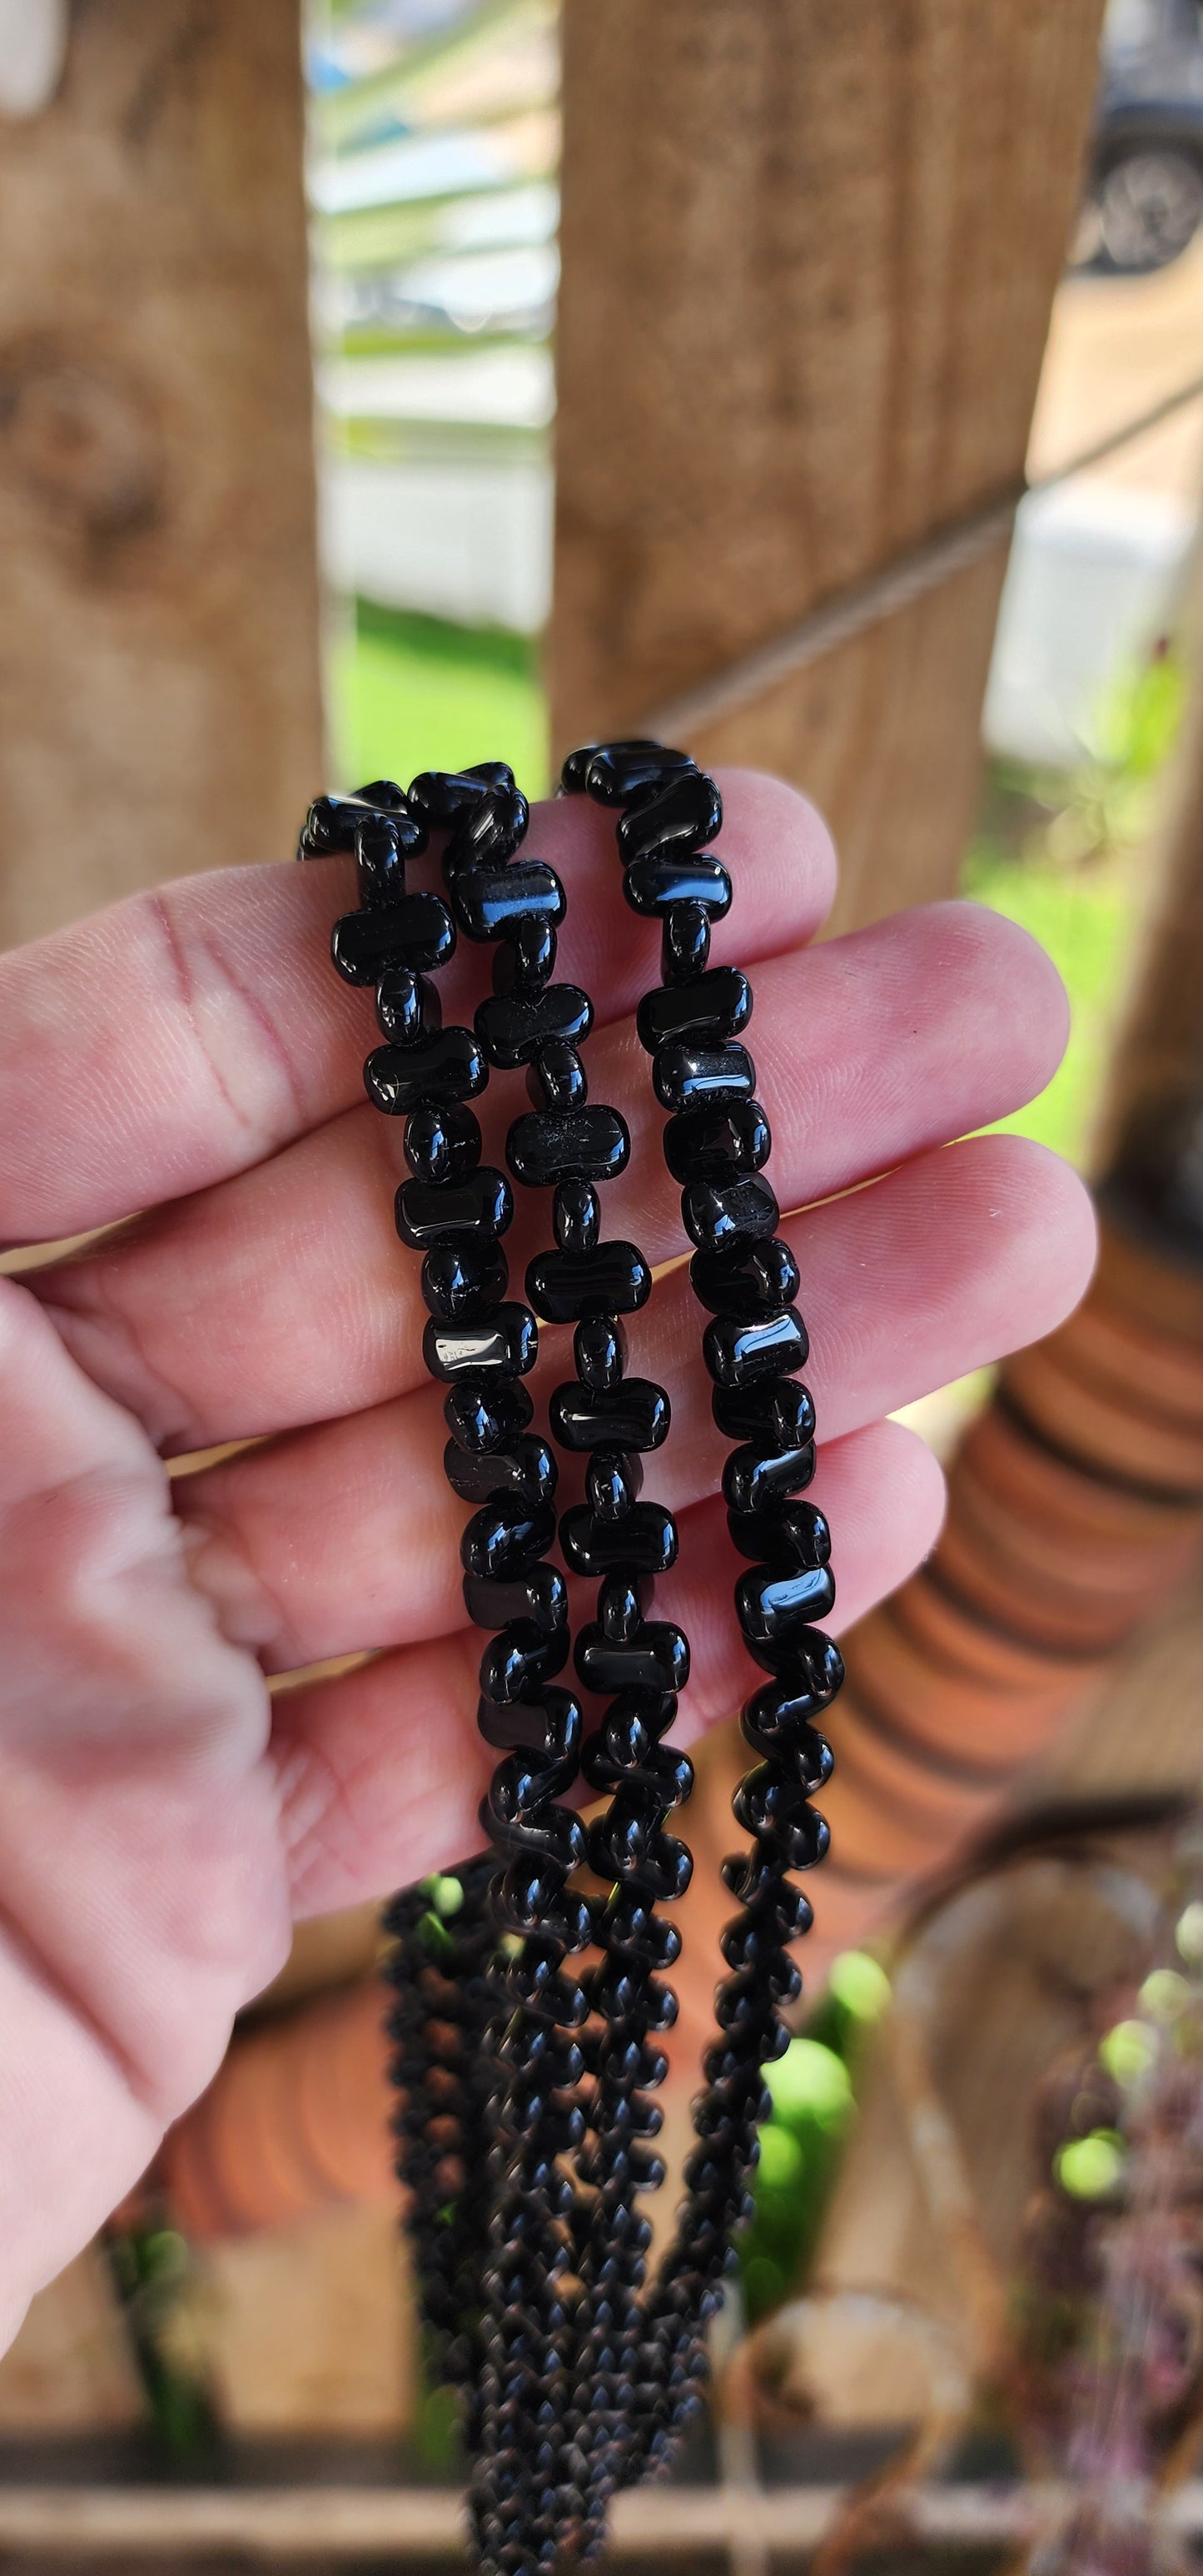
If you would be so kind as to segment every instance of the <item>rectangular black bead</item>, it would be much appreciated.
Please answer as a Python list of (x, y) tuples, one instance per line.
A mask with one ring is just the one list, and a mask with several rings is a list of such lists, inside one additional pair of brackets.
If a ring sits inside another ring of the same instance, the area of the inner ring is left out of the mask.
[(784, 1571), (828, 1564), (831, 1551), (831, 1533), (824, 1514), (815, 1505), (794, 1500), (781, 1502), (770, 1509), (748, 1514), (728, 1512), (728, 1525), (733, 1544), (746, 1559)]
[(624, 1169), (629, 1158), (630, 1142), (625, 1122), (613, 1108), (587, 1106), (579, 1109), (533, 1111), (517, 1118), (510, 1129), (506, 1148), (508, 1165), (516, 1178), (532, 1187), (550, 1187), (567, 1180), (599, 1180), (614, 1177)]
[(577, 1321), (587, 1317), (617, 1315), (637, 1311), (645, 1305), (651, 1293), (652, 1278), (650, 1269), (635, 1245), (622, 1241), (598, 1243), (589, 1253), (570, 1254), (550, 1249), (532, 1260), (526, 1272), (526, 1295), (537, 1314), (551, 1322)]
[(395, 1198), (395, 1218), (398, 1234), (412, 1249), (425, 1250), (447, 1233), (466, 1233), (497, 1237), (507, 1229), (513, 1218), (513, 1194), (507, 1177), (492, 1167), (482, 1165), (459, 1181), (437, 1184), (410, 1179), (400, 1185)]
[(488, 1067), (473, 1032), (455, 1026), (441, 1030), (420, 1045), (403, 1048), (387, 1044), (374, 1050), (364, 1066), (365, 1087), (374, 1105), (389, 1115), (404, 1115), (423, 1101), (454, 1102), (474, 1097), (486, 1086)]
[[(697, 765), (688, 754), (646, 740), (612, 742), (574, 758), (581, 763), (581, 782), (593, 800), (610, 806), (625, 806), (648, 799), (678, 776), (695, 774)], [(565, 785), (572, 783), (566, 775)]]
[(771, 1147), (771, 1134), (763, 1108), (754, 1099), (699, 1108), (668, 1120), (662, 1138), (665, 1161), (670, 1172), (680, 1183), (704, 1180), (726, 1183), (741, 1173), (757, 1172), (767, 1160)]
[(624, 898), (639, 916), (661, 918), (680, 901), (701, 904), (712, 919), (722, 919), (730, 909), (732, 897), (731, 880), (725, 868), (711, 853), (679, 857), (667, 852), (653, 852), (632, 862), (623, 879)]
[(512, 1069), (532, 1061), (545, 1041), (555, 1038), (574, 1045), (586, 1038), (593, 1021), (593, 1007), (586, 993), (572, 984), (557, 984), (535, 993), (492, 994), (476, 1009), (474, 1027), (491, 1063), (500, 1069)]
[(453, 919), (445, 903), (434, 893), (417, 892), (386, 908), (363, 910), (346, 915), (335, 923), (330, 949), (336, 969), (345, 981), (356, 986), (375, 985), (389, 967), (408, 966), (419, 971), (436, 969), (447, 963), (455, 948), (456, 935)]
[(703, 1354), (712, 1379), (723, 1388), (741, 1388), (771, 1378), (787, 1375), (802, 1365), (807, 1355), (807, 1338), (800, 1318), (792, 1308), (778, 1315), (748, 1322), (729, 1316), (714, 1317), (707, 1326), (703, 1337)]
[(484, 1576), (465, 1576), (463, 1594), (469, 1618), (482, 1628), (499, 1630), (516, 1621), (530, 1622), (537, 1631), (552, 1634), (565, 1628), (568, 1615), (568, 1594), (564, 1576), (554, 1567), (542, 1563), (523, 1576), (507, 1579)]
[(744, 1238), (724, 1250), (697, 1250), (690, 1261), (690, 1280), (699, 1302), (712, 1314), (725, 1314), (749, 1320), (777, 1313), (792, 1304), (801, 1284), (798, 1266), (788, 1245), (779, 1238)]
[(500, 939), (510, 925), (525, 917), (535, 917), (557, 925), (563, 920), (567, 903), (561, 883), (550, 867), (539, 861), (520, 861), (504, 868), (465, 868), (456, 880), (454, 896), (459, 921), (469, 937), (482, 941)]
[(735, 1589), (736, 1611), (745, 1637), (750, 1645), (791, 1643), (798, 1632), (827, 1616), (835, 1604), (835, 1582), (828, 1565), (779, 1572), (758, 1564), (739, 1577)]
[(663, 1108), (675, 1113), (752, 1097), (755, 1084), (755, 1069), (747, 1050), (735, 1043), (712, 1049), (692, 1040), (679, 1039), (667, 1041), (656, 1053), (653, 1066), (653, 1086)]
[[(556, 1489), (557, 1466), (549, 1446), (538, 1434), (519, 1434), (508, 1449), (472, 1453), (451, 1438), (444, 1448), (444, 1471), (451, 1486), (460, 1498), (474, 1505), (489, 1503), (509, 1494), (549, 1501)], [(758, 1556), (765, 1551), (758, 1545), (754, 1552)]]
[(723, 816), (722, 798), (712, 777), (696, 771), (673, 780), (662, 791), (623, 816), (616, 838), (625, 865), (655, 851), (679, 855), (704, 848), (721, 831)]
[(581, 1632), (575, 1651), (576, 1668), (584, 1687), (607, 1697), (627, 1689), (641, 1689), (665, 1695), (684, 1690), (689, 1674), (689, 1648), (682, 1630), (667, 1622), (644, 1622), (637, 1639), (618, 1643), (609, 1640), (599, 1625), (590, 1625)]
[(672, 1514), (656, 1502), (636, 1503), (617, 1521), (601, 1521), (587, 1504), (572, 1508), (561, 1517), (560, 1541), (570, 1571), (599, 1579), (615, 1571), (629, 1569), (633, 1575), (652, 1575), (669, 1570), (677, 1555), (677, 1532)]
[(446, 1324), (430, 1318), (424, 1328), (423, 1355), (429, 1374), (443, 1381), (453, 1381), (463, 1374), (480, 1373), (507, 1378), (525, 1376), (533, 1366), (537, 1355), (537, 1326), (527, 1307), (511, 1302), (500, 1305), (490, 1319), (478, 1323)]
[(805, 1489), (814, 1476), (815, 1450), (813, 1441), (776, 1452), (751, 1443), (733, 1451), (723, 1466), (722, 1492), (729, 1508), (740, 1513), (753, 1512)]
[(774, 1237), (781, 1216), (777, 1200), (764, 1175), (746, 1174), (722, 1183), (709, 1179), (690, 1180), (682, 1194), (682, 1217), (690, 1237), (703, 1251), (714, 1252), (738, 1249), (750, 1239)]
[(644, 1453), (659, 1447), (667, 1435), (671, 1417), (668, 1396), (654, 1381), (628, 1376), (615, 1388), (593, 1391), (573, 1380), (554, 1389), (549, 1408), (552, 1431), (562, 1447), (580, 1454), (603, 1446)]
[(714, 1387), (712, 1393), (712, 1415), (717, 1427), (731, 1440), (760, 1442), (765, 1447), (783, 1448), (803, 1445), (813, 1437), (815, 1429), (815, 1407), (809, 1390), (795, 1377), (765, 1380), (736, 1388)]
[(636, 1028), (642, 1047), (653, 1056), (669, 1039), (688, 1038), (699, 1044), (717, 1047), (747, 1026), (754, 1000), (748, 978), (739, 970), (731, 967), (712, 968), (682, 984), (653, 988), (639, 1001)]

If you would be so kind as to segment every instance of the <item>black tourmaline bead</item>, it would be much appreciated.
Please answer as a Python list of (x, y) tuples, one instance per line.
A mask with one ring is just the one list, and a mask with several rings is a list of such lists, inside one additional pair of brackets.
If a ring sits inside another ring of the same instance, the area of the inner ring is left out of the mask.
[[(537, 1435), (523, 1432), (498, 1452), (471, 1453), (451, 1439), (444, 1449), (444, 1468), (447, 1480), (460, 1498), (475, 1505), (498, 1501), (508, 1495), (518, 1495), (530, 1502), (551, 1502), (559, 1476), (554, 1456), (547, 1443)], [(754, 1552), (757, 1557), (768, 1553), (759, 1547)]]
[(556, 1516), (552, 1505), (507, 1496), (475, 1512), (463, 1532), (460, 1545), (461, 1563), (466, 1574), (504, 1579), (526, 1574), (547, 1552), (556, 1538)]
[(792, 1500), (772, 1509), (749, 1514), (728, 1513), (728, 1525), (733, 1542), (739, 1552), (754, 1563), (762, 1560), (778, 1571), (827, 1565), (831, 1555), (831, 1533), (824, 1514), (814, 1505)]
[(654, 1502), (634, 1504), (617, 1522), (598, 1519), (586, 1504), (564, 1513), (560, 1525), (561, 1545), (570, 1570), (588, 1577), (602, 1578), (614, 1572), (651, 1575), (667, 1571), (676, 1560), (678, 1535), (672, 1514)]
[(553, 1749), (561, 1759), (566, 1744), (575, 1753), (583, 1723), (579, 1705), (568, 1692), (548, 1688), (538, 1701), (499, 1706), (483, 1696), (478, 1703), (477, 1724), (483, 1739), (496, 1748), (546, 1753)]
[(599, 1243), (592, 1252), (579, 1256), (548, 1250), (531, 1261), (526, 1274), (526, 1295), (537, 1314), (551, 1322), (573, 1322), (591, 1315), (630, 1313), (644, 1307), (651, 1292), (651, 1271), (637, 1248), (627, 1241)]
[(508, 1447), (532, 1422), (535, 1407), (527, 1389), (518, 1382), (503, 1383), (492, 1377), (474, 1381), (469, 1377), (452, 1386), (444, 1401), (444, 1419), (454, 1440), (471, 1454), (491, 1454)]
[(520, 1117), (512, 1125), (507, 1143), (507, 1160), (515, 1178), (532, 1187), (550, 1187), (564, 1180), (591, 1180), (613, 1178), (625, 1168), (631, 1148), (626, 1124), (614, 1109), (602, 1105), (566, 1112), (537, 1111)]
[(509, 860), (524, 838), (529, 820), (528, 802), (513, 784), (491, 788), (457, 817), (443, 857), (444, 876), (449, 884), (456, 883), (463, 868), (497, 867)]
[(581, 1319), (574, 1333), (574, 1359), (580, 1383), (594, 1392), (614, 1390), (622, 1383), (626, 1360), (626, 1343), (623, 1328), (616, 1319), (603, 1315)]
[(653, 1082), (657, 1098), (665, 1109), (677, 1113), (750, 1098), (754, 1092), (755, 1072), (748, 1050), (735, 1043), (715, 1049), (682, 1039), (668, 1041), (658, 1052), (653, 1063)]
[(763, 1446), (781, 1449), (804, 1444), (814, 1436), (815, 1412), (811, 1393), (793, 1376), (735, 1388), (715, 1386), (712, 1391), (712, 1414), (717, 1426), (729, 1439), (758, 1442)]
[(649, 1590), (648, 1582), (628, 1570), (609, 1573), (602, 1582), (598, 1597), (599, 1622), (603, 1636), (611, 1643), (629, 1643), (641, 1633), (647, 1603), (645, 1597)]
[(586, 1471), (586, 1495), (591, 1508), (604, 1522), (617, 1522), (631, 1509), (642, 1487), (643, 1471), (640, 1456), (613, 1448), (592, 1452)]
[(384, 909), (356, 911), (336, 921), (330, 946), (334, 965), (344, 981), (356, 986), (376, 984), (389, 967), (403, 964), (422, 971), (436, 970), (448, 962), (457, 943), (454, 922), (445, 903), (433, 893), (415, 892)]
[(575, 1651), (576, 1669), (584, 1687), (608, 1697), (629, 1689), (652, 1692), (660, 1696), (685, 1690), (689, 1674), (689, 1648), (682, 1630), (666, 1622), (644, 1622), (636, 1638), (623, 1642), (612, 1642), (598, 1625), (587, 1626), (580, 1634)]
[(417, 1181), (437, 1185), (467, 1176), (479, 1163), (481, 1144), (480, 1126), (471, 1110), (461, 1104), (424, 1103), (410, 1114), (403, 1135), (403, 1151), (410, 1170)]
[(515, 784), (513, 770), (503, 762), (485, 762), (458, 773), (425, 772), (415, 777), (407, 790), (407, 803), (425, 817), (428, 826), (441, 826), (451, 822), (465, 809), (475, 806), (488, 789), (498, 787), (513, 790)]
[(480, 1322), (448, 1325), (431, 1318), (424, 1329), (423, 1354), (429, 1374), (443, 1380), (454, 1380), (459, 1374), (478, 1372), (505, 1378), (524, 1375), (533, 1367), (537, 1352), (537, 1327), (527, 1308), (514, 1302), (502, 1305), (493, 1316)]
[(465, 1605), (470, 1619), (483, 1628), (497, 1630), (517, 1621), (530, 1622), (535, 1629), (552, 1634), (567, 1627), (568, 1597), (564, 1576), (549, 1564), (537, 1564), (521, 1577), (503, 1579), (467, 1574), (463, 1587)]
[[(595, 751), (609, 747), (589, 742), (575, 748), (566, 758), (562, 766), (558, 793), (564, 795), (583, 793), (588, 769)], [(659, 747), (649, 742), (635, 745), (640, 749), (654, 750)]]
[(781, 1217), (778, 1202), (768, 1182), (758, 1175), (748, 1174), (723, 1183), (711, 1180), (689, 1181), (682, 1195), (682, 1217), (691, 1239), (704, 1250), (719, 1253), (739, 1247), (750, 1237), (772, 1237)]
[(664, 985), (672, 985), (699, 980), (708, 967), (711, 933), (710, 918), (705, 906), (683, 903), (672, 908), (662, 925), (661, 970)]
[(593, 800), (607, 806), (629, 805), (646, 800), (678, 776), (696, 774), (696, 764), (688, 754), (645, 740), (614, 742), (570, 757), (563, 770), (564, 785), (571, 790), (577, 783), (576, 763), (583, 763), (579, 781)]
[(797, 1632), (828, 1615), (835, 1603), (835, 1583), (828, 1565), (779, 1572), (760, 1564), (739, 1577), (735, 1588), (736, 1611), (746, 1640), (751, 1646), (791, 1644)]
[(592, 1025), (593, 1009), (588, 995), (572, 984), (558, 984), (530, 994), (494, 994), (480, 1004), (475, 1014), (475, 1030), (492, 1064), (500, 1069), (511, 1069), (530, 1062), (547, 1040), (558, 1039), (575, 1045), (586, 1037)]
[(643, 917), (663, 918), (673, 906), (684, 901), (702, 906), (711, 919), (721, 919), (729, 912), (732, 899), (731, 879), (722, 864), (710, 854), (685, 857), (654, 853), (633, 861), (623, 878), (623, 894), (631, 909)]
[(536, 1112), (549, 1111), (560, 1113), (582, 1109), (588, 1097), (588, 1082), (584, 1067), (576, 1048), (565, 1040), (551, 1038), (543, 1042), (527, 1069), (526, 1084), (528, 1095)]
[(661, 792), (622, 817), (617, 829), (618, 850), (625, 865), (656, 852), (680, 856), (704, 848), (721, 830), (723, 815), (722, 800), (714, 780), (695, 769), (671, 781)]
[(641, 1045), (653, 1056), (668, 1039), (684, 1038), (713, 1047), (738, 1034), (749, 1022), (754, 1001), (747, 977), (734, 967), (714, 968), (688, 982), (654, 988), (641, 999), (637, 1013), (637, 1030)]
[(492, 971), (493, 988), (496, 995), (532, 995), (541, 990), (554, 973), (558, 943), (554, 923), (527, 913), (511, 925), (507, 937), (494, 948)]
[(844, 1677), (844, 1664), (835, 1643), (820, 1630), (808, 1629), (797, 1639), (793, 1654), (771, 1685), (763, 1687), (750, 1699), (745, 1714), (748, 1725), (769, 1734), (810, 1720), (826, 1708), (839, 1691)]
[(668, 1397), (658, 1385), (648, 1379), (629, 1377), (611, 1389), (594, 1390), (571, 1381), (554, 1390), (549, 1407), (552, 1431), (561, 1446), (573, 1452), (589, 1452), (601, 1447), (641, 1452), (657, 1449), (667, 1436), (671, 1417)]
[(354, 837), (361, 902), (369, 907), (390, 904), (403, 899), (405, 890), (405, 857), (396, 819), (372, 816), (362, 821)]
[(578, 1258), (594, 1251), (600, 1238), (601, 1205), (597, 1190), (591, 1183), (570, 1180), (558, 1185), (553, 1204), (553, 1223), (557, 1246), (563, 1254)]
[(799, 1316), (791, 1309), (766, 1319), (746, 1323), (731, 1317), (713, 1317), (703, 1335), (703, 1356), (714, 1382), (723, 1388), (741, 1388), (768, 1378), (786, 1375), (803, 1366), (809, 1344)]
[(414, 1249), (425, 1250), (448, 1234), (465, 1234), (487, 1240), (505, 1232), (513, 1218), (513, 1196), (507, 1177), (492, 1167), (484, 1165), (461, 1180), (440, 1187), (414, 1179), (401, 1184), (395, 1199), (396, 1228), (402, 1239)]
[(763, 1166), (771, 1149), (771, 1135), (765, 1113), (756, 1100), (743, 1100), (712, 1108), (697, 1109), (669, 1120), (663, 1132), (663, 1149), (668, 1169), (679, 1182), (733, 1180), (738, 1172), (754, 1172)]
[(406, 843), (407, 848), (419, 849), (425, 847), (429, 829), (421, 818), (408, 812), (406, 795), (397, 782), (381, 778), (357, 787), (350, 792), (356, 801), (394, 816), (418, 837)]
[(431, 1314), (446, 1322), (474, 1320), (505, 1297), (509, 1277), (507, 1260), (493, 1239), (478, 1242), (469, 1236), (436, 1243), (423, 1260), (421, 1279), (423, 1297)]
[(364, 1077), (368, 1095), (377, 1108), (390, 1115), (404, 1114), (425, 1100), (461, 1101), (478, 1095), (487, 1081), (487, 1063), (472, 1032), (453, 1026), (440, 1031), (424, 1044), (403, 1048), (385, 1045), (373, 1051), (365, 1064)]
[(377, 1020), (383, 1033), (388, 1039), (409, 1048), (441, 1028), (441, 1002), (436, 988), (408, 966), (388, 969), (377, 986), (376, 999)]
[(780, 1238), (745, 1243), (726, 1252), (697, 1251), (690, 1264), (691, 1283), (699, 1302), (712, 1313), (729, 1315), (748, 1320), (781, 1310), (792, 1302), (800, 1285), (800, 1273), (790, 1249)]
[(494, 1638), (486, 1648), (480, 1666), (481, 1689), (486, 1699), (500, 1707), (539, 1701), (547, 1684), (567, 1663), (570, 1642), (567, 1626), (550, 1633), (526, 1618), (510, 1623), (504, 1634)]
[(721, 1488), (729, 1508), (741, 1514), (757, 1511), (804, 1490), (813, 1478), (815, 1463), (814, 1441), (781, 1450), (767, 1450), (751, 1444), (733, 1450), (724, 1465)]
[(469, 938), (480, 941), (500, 940), (521, 918), (534, 917), (556, 927), (563, 919), (567, 907), (563, 887), (554, 872), (542, 862), (530, 860), (497, 869), (465, 870), (456, 881), (455, 898), (458, 917)]

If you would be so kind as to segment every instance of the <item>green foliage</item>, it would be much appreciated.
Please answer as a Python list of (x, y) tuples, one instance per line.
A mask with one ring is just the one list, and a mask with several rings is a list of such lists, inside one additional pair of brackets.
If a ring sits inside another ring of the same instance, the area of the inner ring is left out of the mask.
[(549, 770), (545, 710), (537, 670), (537, 647), (526, 639), (499, 632), (473, 632), (414, 612), (394, 613), (360, 602), (351, 629), (336, 638), (330, 664), (331, 722), (337, 775), (345, 785), (384, 774), (404, 782), (422, 768), (456, 768), (488, 757), (507, 759), (529, 795), (546, 794)]

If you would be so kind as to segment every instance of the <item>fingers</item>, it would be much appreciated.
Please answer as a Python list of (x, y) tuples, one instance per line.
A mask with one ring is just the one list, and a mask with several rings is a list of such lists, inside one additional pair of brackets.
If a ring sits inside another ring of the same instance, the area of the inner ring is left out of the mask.
[[(1086, 1194), (1067, 1166), (1023, 1140), (993, 1137), (928, 1155), (867, 1189), (787, 1221), (783, 1230), (799, 1261), (813, 1357), (807, 1368), (824, 1442), (838, 1438), (1052, 1326), (1076, 1301), (1089, 1275), (1094, 1227)], [(192, 1574), (219, 1609), (225, 1633), (277, 1670), (455, 1630), (463, 1623), (457, 1543), (466, 1515), (443, 1478), (441, 1390), (430, 1387), (333, 1425), (307, 1429), (176, 1483), (176, 1501), (189, 1535)], [(668, 1443), (646, 1463), (647, 1492), (680, 1511), (716, 1490), (729, 1445), (714, 1428), (700, 1352), (702, 1316), (683, 1267), (663, 1281), (631, 1333), (631, 1367), (667, 1386), (674, 1416)], [(537, 1383), (543, 1392), (571, 1370), (569, 1336), (547, 1333)]]
[[(395, 1239), (391, 1201), (403, 1169), (398, 1124), (365, 1107), (308, 1136), (254, 1171), (151, 1217), (133, 1237), (41, 1274), (35, 1284), (84, 1366), (143, 1417), (160, 1447), (173, 1452), (363, 1409), (422, 1381), (419, 1264)], [(1058, 1061), (1065, 1033), (1064, 996), (1053, 968), (1022, 931), (978, 907), (950, 903), (902, 915), (841, 940), (760, 967), (752, 1040), (775, 1138), (769, 1171), (784, 1207), (819, 1199), (1004, 1113), (1041, 1088)], [(605, 1195), (606, 1234), (631, 1234), (654, 1262), (684, 1250), (678, 1192), (665, 1170), (647, 1060), (627, 1019), (598, 1034), (588, 1052), (593, 1098), (616, 1100), (632, 1126), (630, 1172)], [(549, 1196), (520, 1191), (518, 1218), (505, 1246), (519, 1294), (528, 1254), (549, 1240)], [(500, 1083), (486, 1097), (488, 1152), (499, 1162), (512, 1100)]]
[[(349, 1675), (279, 1695), (275, 1700), (277, 1761), (295, 1910), (303, 1915), (366, 1900), (481, 1848), (477, 1807), (494, 1759), (476, 1732), (478, 1632), (391, 1654)], [(879, 1424), (826, 1450), (811, 1490), (837, 1532), (833, 1557), (841, 1608), (836, 1626), (849, 1624), (906, 1576), (936, 1539), (942, 1507), (942, 1477), (925, 1445), (895, 1424)], [(735, 1563), (721, 1506), (711, 1501), (684, 1516), (680, 1565), (657, 1591), (657, 1602), (687, 1629), (693, 1670), (674, 1737), (683, 1744), (732, 1711), (761, 1675), (742, 1646), (730, 1599)]]
[[(356, 902), (352, 862), (235, 869), (166, 885), (0, 959), (0, 1240), (24, 1244), (63, 1237), (197, 1190), (257, 1162), (362, 1097), (361, 1064), (372, 1038), (370, 997), (339, 984), (328, 955), (333, 919)], [(835, 876), (830, 840), (816, 812), (790, 788), (751, 772), (719, 772), (727, 807), (721, 849), (740, 889), (732, 918), (716, 929), (715, 956), (764, 957), (812, 936), (829, 907)], [(550, 859), (564, 877), (571, 907), (561, 946), (561, 972), (586, 984), (602, 1020), (629, 1009), (656, 974), (657, 932), (623, 906), (612, 814), (577, 798), (534, 808), (527, 849)], [(446, 1020), (465, 1012), (484, 981), (480, 958), (470, 950), (456, 957), (442, 987)], [(437, 883), (437, 863), (427, 858), (413, 878)]]

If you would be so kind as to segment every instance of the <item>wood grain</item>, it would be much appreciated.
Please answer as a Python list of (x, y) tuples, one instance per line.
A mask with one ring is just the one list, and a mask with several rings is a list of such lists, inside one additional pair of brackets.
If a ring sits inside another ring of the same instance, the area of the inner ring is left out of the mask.
[[(749, 0), (736, 11), (720, 0), (600, 0), (565, 17), (565, 142), (556, 581), (550, 672), (556, 744), (614, 730), (785, 629), (822, 600), (1015, 482), (1022, 467), (1051, 304), (1075, 202), (1095, 75), (1099, 0), (1012, 0), (990, 12), (958, 0)], [(824, 803), (844, 849), (841, 924), (950, 888), (972, 812), (981, 701), (1004, 563), (1002, 549), (945, 588), (713, 728), (693, 749), (780, 768)]]
[(321, 771), (317, 593), (297, 0), (86, 0), (74, 10), (63, 88), (42, 117), (6, 125), (0, 168), (0, 548), (7, 570), (0, 632), (0, 942), (23, 940), (136, 886), (207, 865), (291, 854), (299, 814)]

